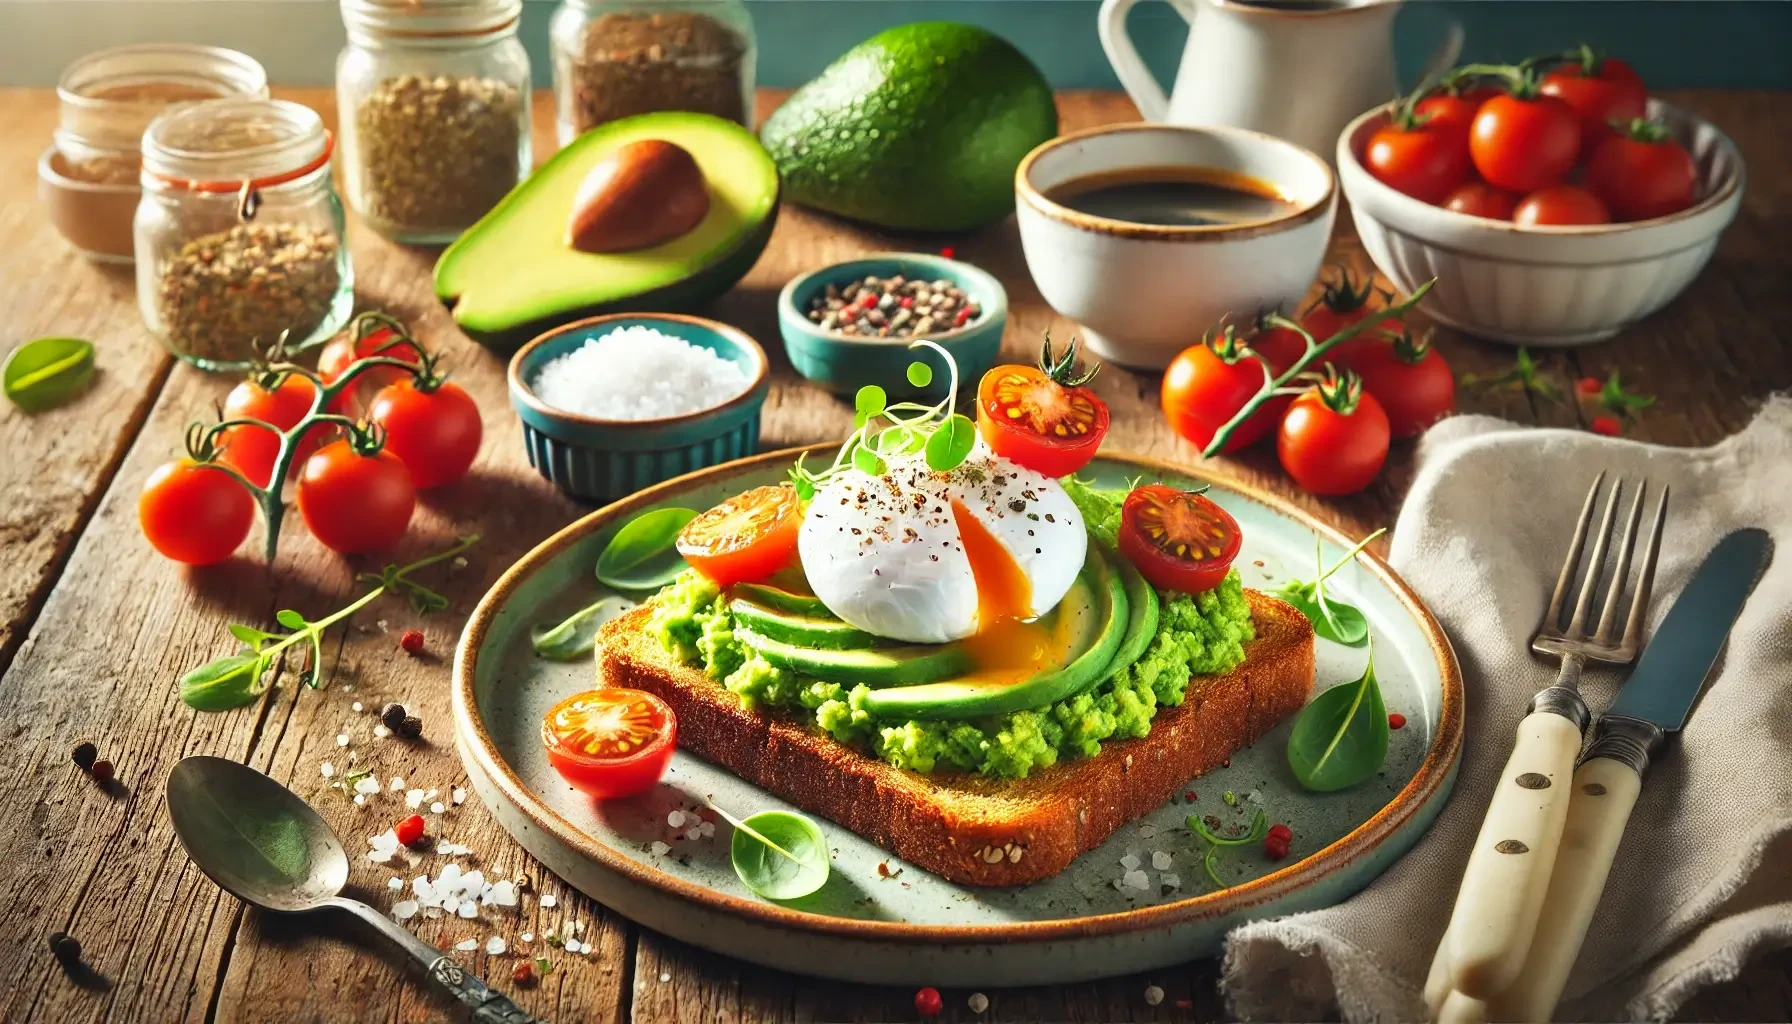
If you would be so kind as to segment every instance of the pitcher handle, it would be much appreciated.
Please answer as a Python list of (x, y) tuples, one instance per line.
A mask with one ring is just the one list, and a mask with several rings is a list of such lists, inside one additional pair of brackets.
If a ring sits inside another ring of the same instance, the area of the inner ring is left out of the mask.
[[(1103, 0), (1098, 17), (1098, 34), (1103, 48), (1123, 87), (1147, 121), (1165, 121), (1168, 115), (1169, 97), (1142, 60), (1126, 29), (1125, 17), (1138, 0)], [(1195, 13), (1193, 0), (1169, 0), (1170, 6), (1187, 21), (1192, 22)]]
[(1443, 37), (1422, 66), (1418, 80), (1419, 84), (1433, 82), (1458, 63), (1465, 39), (1465, 30), (1460, 22), (1452, 20), (1447, 23)]

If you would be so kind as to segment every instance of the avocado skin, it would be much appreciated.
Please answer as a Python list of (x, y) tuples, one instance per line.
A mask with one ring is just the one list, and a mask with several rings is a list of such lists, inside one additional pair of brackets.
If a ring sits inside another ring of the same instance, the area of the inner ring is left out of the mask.
[(770, 639), (739, 623), (734, 631), (737, 640), (775, 666), (849, 686), (861, 683), (870, 687), (904, 686), (936, 681), (958, 675), (972, 667), (968, 651), (958, 644), (926, 645), (870, 649), (834, 650), (811, 649)]
[(763, 607), (793, 615), (813, 617), (832, 617), (832, 613), (820, 599), (810, 594), (796, 593), (771, 584), (742, 583), (735, 585), (731, 592), (734, 597), (745, 599)]
[[(1102, 549), (1109, 566), (1118, 566), (1128, 603), (1128, 620), (1126, 630), (1118, 649), (1102, 677), (1110, 676), (1131, 665), (1144, 655), (1157, 632), (1161, 612), (1160, 601), (1156, 592), (1135, 566), (1113, 549), (1104, 545)], [(1092, 536), (1092, 545), (1097, 543)]]
[(839, 215), (891, 228), (947, 231), (968, 229), (1000, 219), (1014, 209), (1013, 179), (1017, 166), (1028, 152), (1057, 134), (1058, 119), (1050, 88), (1037, 68), (1011, 44), (981, 28), (950, 22), (921, 22), (889, 29), (856, 46), (797, 92), (767, 120), (760, 137), (778, 167), (790, 200)]
[(782, 610), (737, 596), (730, 604), (730, 610), (737, 623), (769, 639), (801, 647), (818, 650), (847, 650), (872, 648), (885, 645), (881, 639), (848, 624), (830, 615), (806, 615)]

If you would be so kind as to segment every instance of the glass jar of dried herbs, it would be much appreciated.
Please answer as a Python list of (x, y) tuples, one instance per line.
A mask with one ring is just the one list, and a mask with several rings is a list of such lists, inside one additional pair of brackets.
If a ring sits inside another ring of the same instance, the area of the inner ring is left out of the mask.
[(752, 20), (742, 0), (563, 0), (549, 27), (559, 142), (563, 146), (591, 127), (623, 117), (662, 110), (686, 110), (711, 114), (752, 127), (756, 49)]
[(516, 34), (522, 0), (340, 0), (349, 42), (338, 59), (336, 83), (341, 126), (343, 179), (350, 206), (377, 231), (402, 243), (448, 243), (479, 219), (526, 176), (531, 165), (530, 124), (530, 61)]
[(285, 100), (215, 100), (178, 108), (154, 120), (143, 137), (140, 201), (134, 223), (137, 293), (146, 327), (178, 356), (208, 370), (240, 370), (278, 343), (289, 353), (323, 342), (346, 322), (353, 306), (352, 273), (344, 235), (344, 213), (330, 177), (331, 137), (313, 110)]

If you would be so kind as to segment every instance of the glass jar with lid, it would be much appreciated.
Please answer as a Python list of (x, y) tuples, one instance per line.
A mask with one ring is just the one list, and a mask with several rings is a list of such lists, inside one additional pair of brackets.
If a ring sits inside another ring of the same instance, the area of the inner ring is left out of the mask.
[(178, 108), (154, 120), (142, 140), (141, 198), (134, 222), (137, 291), (143, 322), (174, 354), (207, 370), (242, 369), (283, 340), (288, 354), (325, 341), (347, 321), (353, 306), (352, 274), (344, 233), (344, 213), (330, 176), (331, 136), (314, 110), (288, 100), (215, 100)]
[(132, 221), (137, 204), (142, 138), (148, 123), (174, 105), (212, 99), (268, 96), (266, 75), (260, 64), (243, 53), (216, 47), (175, 44), (143, 44), (100, 50), (75, 60), (64, 71), (58, 83), (59, 121), (52, 144), (38, 161), (39, 193), (53, 224), (84, 255), (97, 260), (128, 263), (133, 256)]
[(622, 117), (662, 110), (686, 110), (711, 114), (752, 127), (756, 46), (751, 19), (743, 0), (563, 0), (550, 25), (550, 43), (556, 99), (558, 140), (562, 147), (588, 128)]
[(480, 218), (525, 177), (531, 166), (530, 123), (530, 62), (516, 34), (523, 0), (341, 0), (341, 13), (350, 40), (338, 59), (336, 81), (341, 136), (343, 181), (350, 206), (377, 231), (400, 242), (424, 244), (450, 242)]

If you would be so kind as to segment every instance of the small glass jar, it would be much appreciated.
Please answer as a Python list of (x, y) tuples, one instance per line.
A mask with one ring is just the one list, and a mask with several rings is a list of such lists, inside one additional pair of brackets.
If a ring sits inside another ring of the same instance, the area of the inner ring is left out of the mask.
[(430, 244), (450, 242), (492, 208), (528, 174), (530, 167), (530, 61), (516, 34), (522, 0), (340, 0), (349, 42), (338, 58), (336, 79), (345, 189), (350, 206), (377, 231), (400, 242)]
[(129, 263), (133, 255), (132, 220), (137, 203), (142, 137), (149, 122), (172, 106), (211, 99), (267, 96), (267, 77), (260, 64), (243, 53), (215, 47), (174, 44), (145, 44), (105, 49), (77, 59), (66, 68), (58, 82), (59, 122), (51, 146), (39, 160), (39, 194), (54, 225), (85, 256), (99, 261)]
[(549, 27), (556, 101), (558, 142), (562, 147), (589, 128), (618, 118), (661, 110), (697, 110), (752, 127), (756, 45), (751, 19), (743, 0), (563, 0)]
[(137, 291), (143, 322), (177, 356), (210, 371), (243, 369), (281, 342), (287, 355), (322, 342), (346, 323), (353, 306), (352, 272), (345, 240), (343, 208), (330, 177), (331, 136), (314, 110), (286, 100), (215, 100), (178, 108), (156, 119), (142, 138), (142, 197), (134, 221)]

